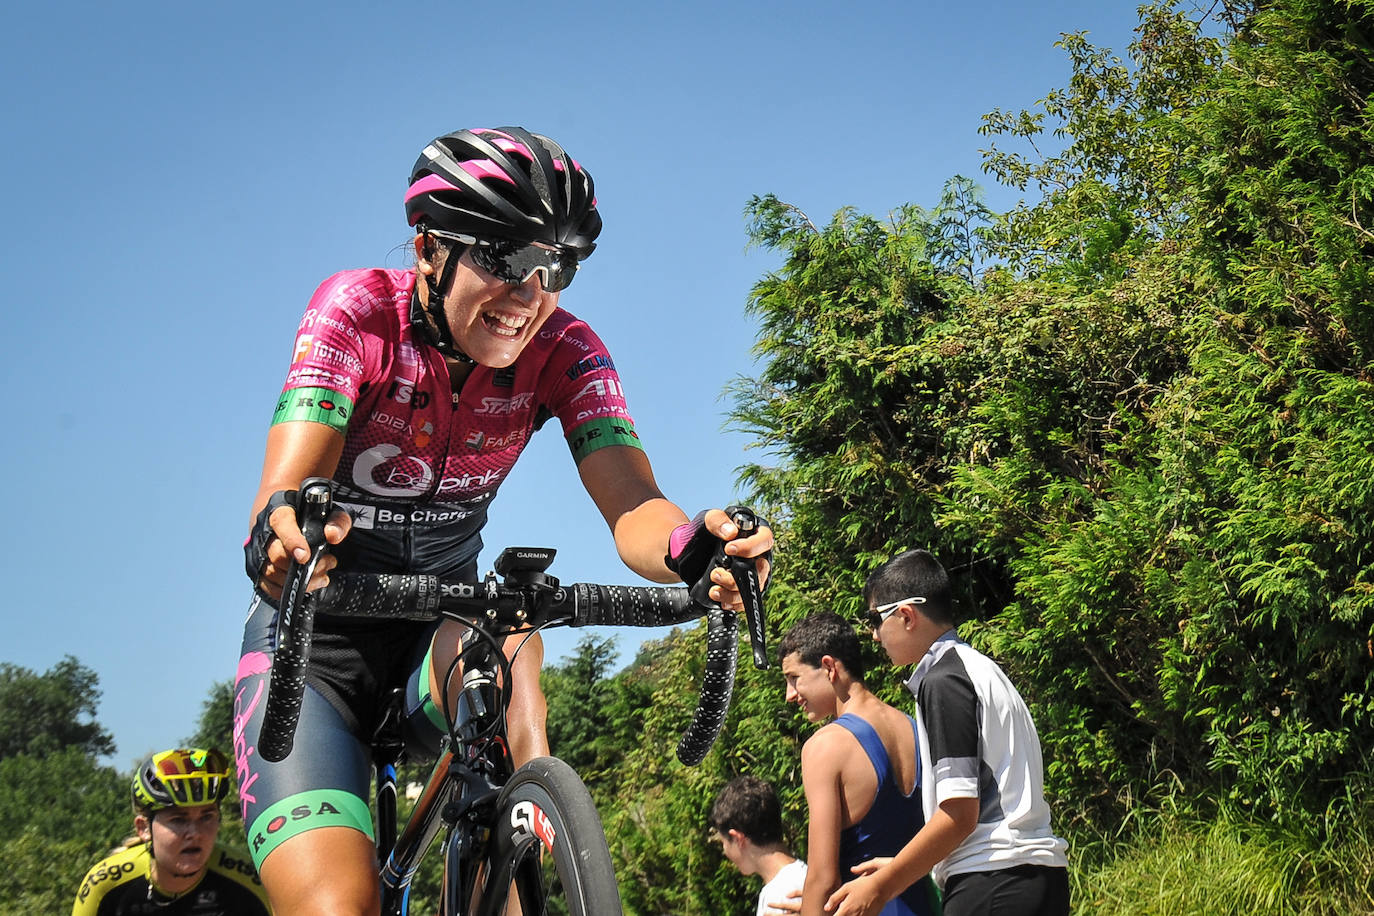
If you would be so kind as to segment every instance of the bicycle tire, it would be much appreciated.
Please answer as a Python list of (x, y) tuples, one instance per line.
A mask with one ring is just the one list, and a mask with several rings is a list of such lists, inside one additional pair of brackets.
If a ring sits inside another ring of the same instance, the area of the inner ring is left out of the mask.
[(565, 914), (569, 916), (620, 916), (622, 908), (614, 870), (600, 817), (584, 784), (570, 766), (555, 757), (542, 757), (525, 764), (514, 774), (499, 795), (485, 869), (488, 889), (478, 910), (479, 916), (497, 916), (504, 913), (509, 893), (518, 893), (523, 914)]

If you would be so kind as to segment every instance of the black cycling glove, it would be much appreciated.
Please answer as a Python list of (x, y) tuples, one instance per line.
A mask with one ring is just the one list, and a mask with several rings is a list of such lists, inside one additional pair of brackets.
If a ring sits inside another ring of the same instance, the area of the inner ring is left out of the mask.
[[(670, 535), (665, 564), (689, 586), (694, 586), (707, 575), (721, 541), (704, 526), (705, 509), (690, 521), (674, 529)], [(767, 521), (746, 508), (739, 506), (729, 506), (724, 511), (733, 517), (739, 511), (747, 512), (755, 518), (759, 527), (768, 526)], [(772, 549), (760, 557), (752, 558), (772, 561)]]
[(270, 516), (277, 509), (283, 506), (297, 507), (298, 499), (298, 490), (283, 490), (272, 494), (267, 504), (258, 514), (249, 536), (244, 545), (246, 570), (249, 577), (255, 585), (260, 581), (263, 569), (268, 562), (267, 547), (276, 536), (269, 523)]

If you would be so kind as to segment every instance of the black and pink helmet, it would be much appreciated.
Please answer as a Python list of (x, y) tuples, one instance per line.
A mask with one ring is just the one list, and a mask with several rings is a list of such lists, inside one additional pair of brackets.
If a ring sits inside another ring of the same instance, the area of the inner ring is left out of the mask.
[(412, 169), (405, 202), (409, 225), (489, 239), (500, 238), (523, 242), (538, 242), (571, 250), (580, 259), (592, 254), (602, 223), (596, 208), (593, 178), (552, 139), (515, 127), (466, 129), (438, 137), (425, 147)]

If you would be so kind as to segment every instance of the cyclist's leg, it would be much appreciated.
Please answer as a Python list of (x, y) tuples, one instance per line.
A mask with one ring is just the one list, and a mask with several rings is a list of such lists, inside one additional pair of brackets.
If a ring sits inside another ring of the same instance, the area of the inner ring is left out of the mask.
[[(515, 658), (512, 667), (512, 694), (508, 717), (508, 739), (514, 766), (518, 767), (537, 757), (547, 757), (550, 753), (546, 730), (547, 706), (539, 678), (544, 656), (542, 636), (537, 633), (529, 637)], [(520, 646), (524, 636), (507, 637), (505, 649), (508, 654)]]
[(245, 631), (244, 647), (235, 688), (234, 743), (247, 843), (277, 916), (308, 914), (376, 914), (380, 906), (371, 817), (367, 802), (371, 765), (367, 751), (339, 712), (310, 685), (305, 689), (293, 752), (283, 761), (268, 764), (256, 753), (270, 671), (274, 608), (256, 597)]
[(279, 846), (260, 869), (260, 877), (268, 893), (274, 916), (377, 916), (380, 912), (380, 893), (377, 876), (376, 850), (371, 840), (356, 830), (338, 827), (327, 827), (296, 835)]
[[(514, 766), (518, 766), (534, 758), (549, 755), (546, 728), (547, 704), (538, 680), (544, 653), (542, 637), (536, 633), (508, 637), (503, 646), (508, 657), (519, 648), (512, 664), (512, 692), (508, 715), (508, 739)], [(442, 684), (451, 667), (466, 627), (457, 621), (444, 620), (438, 626), (421, 663), (411, 677), (407, 692), (407, 711), (412, 724), (423, 726), (426, 719), (434, 734), (446, 734), (443, 715), (444, 704)], [(455, 709), (461, 688), (461, 672), (458, 668), (451, 682), (447, 709)]]

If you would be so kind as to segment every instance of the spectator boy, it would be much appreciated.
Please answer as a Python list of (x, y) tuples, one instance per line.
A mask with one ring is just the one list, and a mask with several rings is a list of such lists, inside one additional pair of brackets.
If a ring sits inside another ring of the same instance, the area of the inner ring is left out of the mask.
[(771, 784), (757, 777), (745, 775), (733, 779), (723, 787), (714, 800), (708, 819), (708, 823), (726, 858), (745, 876), (758, 874), (765, 883), (758, 896), (756, 916), (766, 916), (777, 911), (771, 908), (772, 903), (787, 899), (792, 892), (801, 890), (807, 869), (806, 862), (795, 858), (784, 844), (780, 802)]
[[(921, 773), (915, 721), (868, 690), (860, 641), (851, 623), (833, 613), (819, 613), (797, 622), (783, 637), (779, 649), (788, 702), (798, 703), (811, 722), (827, 722), (806, 741), (801, 753), (802, 775), (808, 806), (808, 870), (800, 911), (805, 916), (821, 916), (827, 899), (860, 863), (897, 854), (923, 824), (920, 791)], [(913, 873), (876, 911), (886, 916), (933, 916), (941, 911), (929, 877)]]
[(922, 768), (925, 824), (890, 863), (871, 865), (830, 897), (836, 916), (871, 916), (913, 879), (931, 871), (944, 893), (945, 916), (972, 914), (1068, 916), (1069, 911), (1066, 842), (1051, 832), (1050, 813), (1043, 796), (1043, 765), (1037, 733), (1024, 700), (994, 661), (957, 638), (948, 574), (927, 550), (910, 550), (891, 559), (870, 576), (864, 588), (869, 629), (895, 665), (918, 664), (907, 685), (916, 698)]

